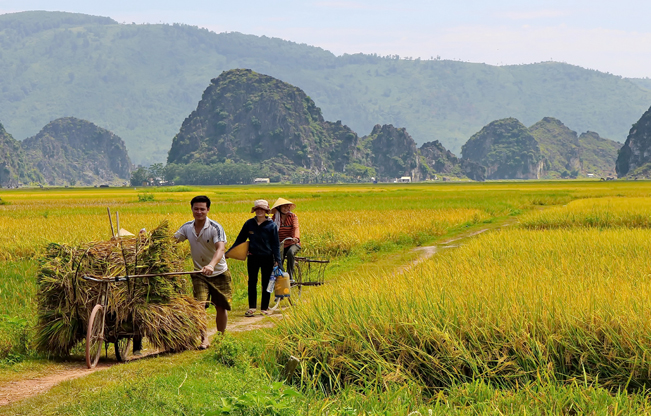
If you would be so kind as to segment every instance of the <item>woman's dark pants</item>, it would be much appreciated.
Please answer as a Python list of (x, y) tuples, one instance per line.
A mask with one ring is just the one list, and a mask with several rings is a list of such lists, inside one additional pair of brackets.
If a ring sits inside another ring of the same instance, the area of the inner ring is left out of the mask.
[(283, 259), (287, 260), (286, 270), (290, 276), (291, 279), (294, 280), (295, 254), (302, 248), (297, 244), (293, 244), (284, 248)]
[(248, 283), (248, 293), (249, 309), (256, 309), (257, 301), (257, 294), (258, 272), (261, 271), (261, 284), (262, 288), (261, 305), (261, 310), (267, 310), (270, 302), (270, 293), (266, 291), (271, 274), (273, 270), (274, 261), (273, 256), (249, 255), (247, 259)]

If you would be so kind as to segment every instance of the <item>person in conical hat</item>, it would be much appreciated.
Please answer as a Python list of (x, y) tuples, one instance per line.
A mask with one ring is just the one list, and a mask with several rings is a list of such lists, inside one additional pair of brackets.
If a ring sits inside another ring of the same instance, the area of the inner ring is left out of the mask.
[(244, 316), (251, 317), (255, 315), (257, 304), (257, 295), (258, 273), (261, 273), (262, 292), (261, 301), (261, 312), (266, 315), (270, 314), (269, 308), (270, 294), (266, 289), (274, 266), (279, 265), (281, 260), (279, 248), (278, 229), (273, 221), (267, 217), (271, 210), (267, 201), (261, 199), (255, 201), (251, 211), (256, 215), (245, 222), (233, 246), (237, 246), (249, 240), (249, 252), (247, 258), (248, 286), (248, 295), (249, 307)]
[(278, 231), (280, 243), (284, 246), (282, 254), (281, 263), (287, 260), (287, 266), (285, 270), (289, 273), (291, 279), (293, 280), (294, 274), (295, 257), (297, 252), (301, 250), (300, 241), (300, 231), (298, 217), (292, 212), (297, 206), (290, 201), (283, 198), (278, 198), (271, 210), (273, 214), (272, 218), (278, 227)]

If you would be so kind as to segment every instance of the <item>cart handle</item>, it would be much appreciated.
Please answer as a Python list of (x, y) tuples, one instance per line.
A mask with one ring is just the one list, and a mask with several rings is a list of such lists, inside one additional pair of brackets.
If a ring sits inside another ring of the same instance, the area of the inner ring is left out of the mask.
[[(192, 271), (188, 272), (172, 272), (152, 274), (132, 275), (128, 278), (138, 278), (157, 277), (178, 275), (182, 275), (195, 274), (200, 273), (200, 271)], [(120, 276), (104, 278), (98, 278), (94, 276), (81, 276), (85, 280), (92, 281), (101, 283), (108, 282), (121, 282), (127, 280), (126, 276)]]

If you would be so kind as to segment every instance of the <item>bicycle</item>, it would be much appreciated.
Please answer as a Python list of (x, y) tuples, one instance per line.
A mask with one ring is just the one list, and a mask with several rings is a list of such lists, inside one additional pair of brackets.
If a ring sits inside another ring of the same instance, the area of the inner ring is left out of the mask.
[[(294, 268), (290, 282), (290, 287), (297, 289), (299, 299), (301, 295), (303, 286), (319, 286), (324, 284), (325, 269), (330, 261), (326, 260), (298, 256), (294, 258), (295, 261)], [(294, 239), (289, 237), (280, 242), (281, 262), (280, 267), (284, 262), (284, 246), (286, 241)], [(275, 310), (278, 306), (283, 297), (275, 297), (276, 305), (270, 309)], [(291, 295), (287, 297), (291, 306), (293, 306)]]

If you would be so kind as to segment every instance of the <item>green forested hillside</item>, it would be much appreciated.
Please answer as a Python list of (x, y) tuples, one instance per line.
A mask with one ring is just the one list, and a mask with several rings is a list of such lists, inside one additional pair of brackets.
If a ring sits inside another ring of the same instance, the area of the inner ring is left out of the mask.
[(14, 139), (10, 134), (5, 131), (4, 126), (0, 123), (0, 187), (13, 187), (24, 183), (39, 182), (43, 180), (42, 175), (34, 169), (33, 165), (29, 161), (21, 147), (19, 142)]
[(618, 153), (616, 164), (616, 172), (619, 177), (628, 176), (636, 176), (640, 175), (645, 176), (649, 175), (651, 168), (651, 156), (651, 117), (651, 108), (649, 108), (633, 126), (624, 144)]
[(231, 33), (218, 34), (185, 25), (124, 25), (107, 18), (51, 12), (26, 12), (0, 16), (0, 119), (17, 139), (35, 135), (42, 126), (57, 118), (71, 116), (88, 120), (122, 137), (135, 164), (165, 161), (173, 136), (179, 132), (182, 121), (195, 108), (207, 83), (226, 69), (249, 68), (275, 77), (303, 89), (323, 111), (326, 120), (341, 120), (362, 136), (378, 124), (392, 124), (398, 127), (406, 127), (417, 143), (438, 140), (455, 153), (470, 136), (492, 120), (514, 116), (528, 126), (546, 116), (558, 118), (575, 131), (595, 130), (608, 137), (622, 141), (632, 125), (651, 103), (651, 91), (627, 79), (565, 64), (553, 63), (501, 67), (444, 60), (421, 61), (362, 55), (336, 56), (322, 49), (276, 39)]
[(651, 91), (651, 78), (634, 78), (629, 80), (633, 81), (632, 82), (644, 89)]
[(581, 148), (581, 157), (583, 173), (587, 174), (591, 173), (598, 176), (603, 177), (611, 176), (615, 175), (615, 166), (619, 149), (623, 146), (621, 143), (600, 137), (598, 133), (589, 131), (579, 135), (579, 140)]
[(576, 177), (581, 170), (581, 156), (580, 145), (577, 133), (566, 127), (560, 120), (550, 117), (546, 117), (529, 128), (529, 131), (534, 137), (538, 141), (543, 159), (543, 168), (548, 177), (556, 177), (565, 172), (574, 172)]
[[(196, 109), (184, 121), (180, 131), (174, 138), (165, 169), (166, 178), (177, 183), (192, 184), (248, 183), (256, 176), (270, 176), (273, 181), (288, 180), (303, 182), (330, 180), (352, 181), (377, 179), (383, 181), (389, 181), (408, 175), (417, 181), (431, 178), (443, 170), (437, 170), (438, 155), (449, 153), (439, 143), (438, 154), (430, 150), (421, 155), (413, 139), (405, 129), (389, 125), (376, 125), (368, 136), (360, 137), (343, 123), (325, 121), (320, 109), (301, 89), (272, 77), (244, 69), (223, 71), (206, 89)], [(466, 175), (466, 168), (450, 153), (447, 158), (450, 166), (445, 173), (450, 173), (456, 164), (458, 176)]]
[[(359, 139), (353, 131), (342, 125), (325, 121), (320, 110), (304, 92), (295, 86), (253, 71), (240, 69), (227, 71), (215, 78), (204, 92), (196, 110), (185, 119), (180, 131), (174, 138), (167, 162), (171, 164), (193, 164), (210, 165), (232, 163), (263, 164), (273, 176), (289, 174), (284, 170), (290, 167), (307, 169), (314, 172), (342, 172), (349, 163), (365, 163), (361, 150), (357, 148)], [(276, 165), (285, 166), (285, 169), (275, 169)]]
[(486, 167), (486, 179), (540, 179), (543, 168), (543, 158), (538, 141), (520, 121), (514, 118), (507, 118), (500, 120), (495, 120), (484, 127), (470, 138), (462, 147), (462, 157)]
[(58, 119), (48, 124), (35, 136), (25, 139), (22, 143), (22, 147), (30, 161), (43, 176), (49, 185), (94, 185), (111, 183), (118, 184), (130, 179), (131, 163), (123, 141), (116, 135), (87, 121), (70, 117)]

